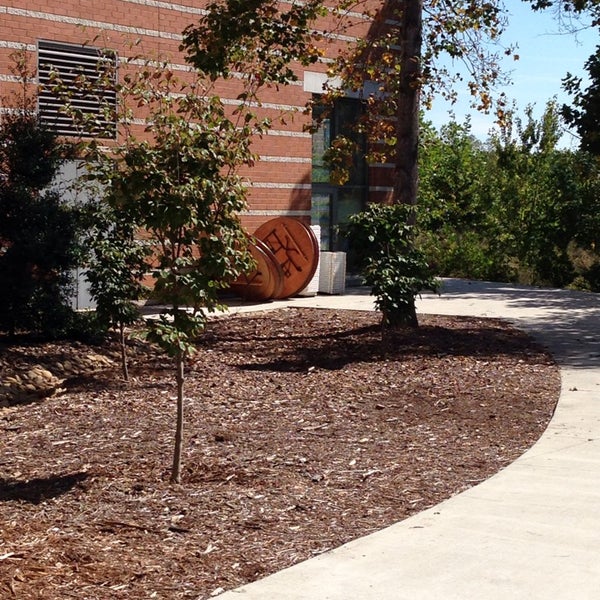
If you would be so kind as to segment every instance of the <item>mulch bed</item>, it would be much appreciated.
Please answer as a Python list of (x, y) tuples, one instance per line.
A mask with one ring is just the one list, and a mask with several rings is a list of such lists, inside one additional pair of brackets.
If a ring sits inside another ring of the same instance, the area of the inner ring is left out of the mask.
[[(182, 485), (169, 484), (175, 419), (174, 378), (170, 362), (140, 341), (131, 346), (131, 382), (121, 381), (118, 366), (66, 379), (61, 395), (0, 409), (0, 597), (26, 599), (203, 599), (256, 579), (408, 517), (486, 479), (519, 456), (539, 438), (552, 415), (560, 388), (559, 370), (550, 357), (528, 337), (502, 321), (438, 316), (422, 316), (420, 330), (401, 332), (383, 342), (375, 313), (310, 309), (284, 309), (217, 319), (212, 322), (187, 370), (186, 444)], [(91, 351), (116, 358), (114, 345), (90, 349), (80, 344), (1, 345), (0, 378), (37, 363), (52, 371), (54, 363)]]

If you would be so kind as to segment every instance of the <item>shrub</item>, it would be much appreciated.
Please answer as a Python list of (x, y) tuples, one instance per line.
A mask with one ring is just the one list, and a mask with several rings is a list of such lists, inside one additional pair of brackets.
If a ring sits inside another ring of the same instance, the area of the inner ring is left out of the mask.
[(65, 155), (65, 147), (60, 144), (54, 134), (43, 126), (34, 113), (25, 109), (3, 115), (0, 119), (0, 290), (0, 328), (12, 335), (19, 331), (26, 331), (48, 337), (60, 337), (66, 329), (72, 312), (69, 305), (73, 282), (72, 270), (78, 265), (80, 248), (78, 243), (80, 223), (80, 214), (77, 208), (66, 203), (58, 192), (49, 188)]
[(344, 231), (365, 281), (372, 289), (372, 293), (376, 298), (376, 307), (382, 314), (382, 323), (383, 327), (417, 326), (418, 322), (416, 314), (415, 301), (417, 295), (424, 290), (437, 291), (438, 282), (432, 275), (424, 254), (415, 244), (414, 227), (414, 207), (400, 204), (396, 205), (370, 204), (366, 210), (351, 217)]

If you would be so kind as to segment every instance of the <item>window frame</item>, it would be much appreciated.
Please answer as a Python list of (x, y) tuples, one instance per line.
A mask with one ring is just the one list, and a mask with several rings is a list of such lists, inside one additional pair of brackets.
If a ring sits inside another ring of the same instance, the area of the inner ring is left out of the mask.
[[(326, 109), (318, 104), (319, 95), (315, 95), (315, 106), (313, 116), (317, 122), (324, 112), (326, 116), (312, 133), (312, 178), (311, 223), (321, 225), (321, 249), (327, 251), (347, 251), (347, 241), (339, 234), (338, 227), (346, 223), (349, 215), (364, 209), (368, 195), (368, 164), (366, 158), (366, 144), (363, 136), (353, 131), (352, 127), (361, 116), (364, 109), (363, 102), (359, 99), (347, 97), (337, 99), (333, 107)], [(322, 157), (339, 134), (344, 134), (354, 139), (359, 149), (353, 158), (349, 181), (342, 185), (333, 184), (329, 180), (330, 170)]]

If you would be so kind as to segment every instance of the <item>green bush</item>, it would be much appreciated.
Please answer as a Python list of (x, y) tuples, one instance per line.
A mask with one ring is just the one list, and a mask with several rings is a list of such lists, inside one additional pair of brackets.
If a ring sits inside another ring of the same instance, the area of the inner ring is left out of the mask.
[(79, 248), (80, 214), (78, 209), (62, 200), (58, 192), (49, 189), (64, 156), (64, 147), (59, 144), (55, 135), (44, 127), (33, 113), (23, 110), (3, 115), (0, 119), (0, 290), (0, 329), (12, 335), (21, 330), (48, 337), (59, 337), (67, 330), (72, 311), (69, 306), (73, 282), (72, 272), (79, 260)]
[(351, 217), (348, 224), (344, 228), (344, 233), (348, 239), (351, 250), (358, 263), (366, 285), (371, 286), (373, 294), (376, 298), (376, 307), (382, 314), (382, 323), (385, 327), (414, 326), (418, 324), (415, 306), (416, 296), (423, 290), (437, 291), (438, 284), (432, 274), (423, 252), (416, 247), (414, 236), (414, 208), (406, 205), (390, 205), (370, 204), (366, 210)]
[(419, 240), (433, 271), (440, 277), (454, 277), (493, 281), (512, 281), (516, 275), (506, 256), (490, 247), (489, 240), (479, 232), (469, 231), (459, 232), (449, 228), (440, 230), (435, 233), (427, 232), (420, 235)]
[(496, 130), (485, 144), (477, 141), (471, 133), (469, 121), (462, 125), (450, 123), (438, 132), (426, 124), (423, 128), (420, 155), (419, 227), (422, 246), (437, 275), (504, 281), (559, 287), (574, 285), (597, 290), (597, 276), (592, 264), (583, 265), (570, 249), (576, 246), (595, 256), (600, 228), (600, 162), (588, 153), (557, 148), (562, 126), (555, 102), (549, 102), (540, 120), (534, 119), (532, 107), (526, 108), (524, 118), (517, 117), (513, 111), (507, 112), (504, 125)]

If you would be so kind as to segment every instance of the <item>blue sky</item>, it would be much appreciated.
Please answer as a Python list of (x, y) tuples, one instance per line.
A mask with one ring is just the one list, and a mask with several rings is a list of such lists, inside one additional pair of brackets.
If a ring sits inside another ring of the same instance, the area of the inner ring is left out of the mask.
[[(561, 80), (568, 72), (585, 77), (584, 63), (600, 42), (597, 29), (588, 29), (576, 35), (559, 33), (559, 28), (551, 11), (533, 12), (529, 4), (518, 0), (505, 0), (510, 14), (508, 27), (502, 37), (503, 45), (516, 44), (520, 60), (506, 59), (503, 65), (505, 71), (510, 72), (512, 84), (502, 88), (509, 100), (515, 100), (520, 114), (528, 104), (534, 104), (534, 115), (537, 119), (543, 112), (547, 101), (556, 96), (560, 102), (569, 102), (569, 98), (561, 88)], [(489, 130), (493, 125), (493, 117), (479, 114), (468, 106), (470, 98), (468, 91), (464, 90), (459, 95), (459, 101), (452, 108), (456, 116), (457, 121), (462, 122), (465, 115), (470, 114), (473, 134), (482, 139), (486, 138)], [(448, 112), (449, 106), (437, 99), (432, 110), (426, 117), (438, 127), (448, 121)], [(564, 147), (574, 143), (572, 136), (565, 135), (561, 143)]]

